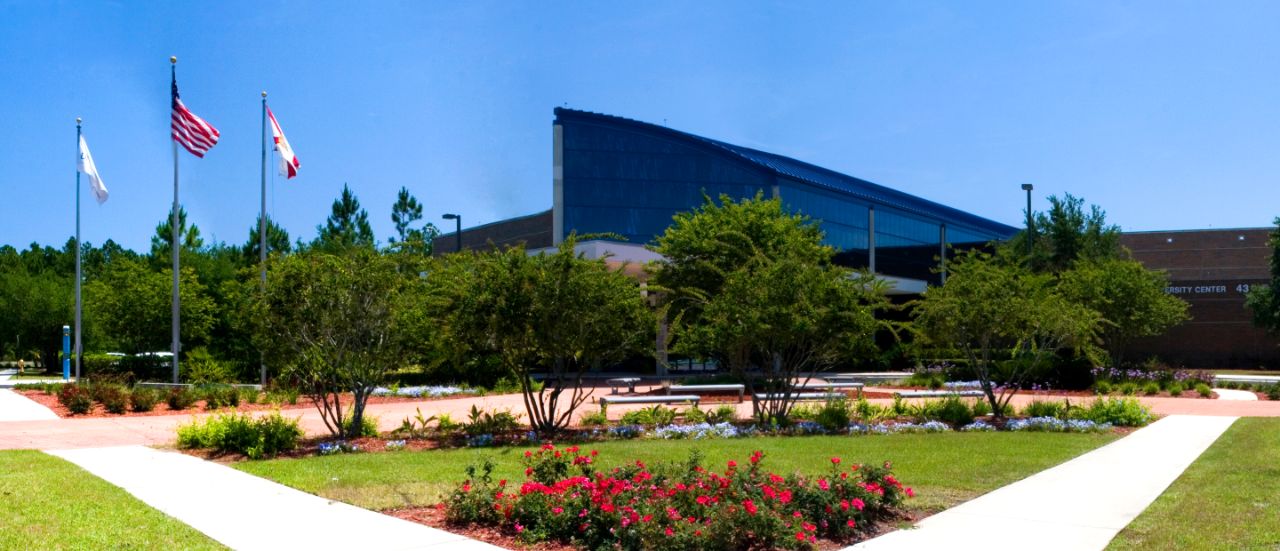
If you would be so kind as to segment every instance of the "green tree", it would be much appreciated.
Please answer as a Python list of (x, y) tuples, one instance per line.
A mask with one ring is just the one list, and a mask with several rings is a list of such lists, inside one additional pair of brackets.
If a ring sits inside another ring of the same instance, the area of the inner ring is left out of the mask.
[(785, 423), (795, 400), (796, 383), (842, 360), (866, 359), (875, 350), (876, 310), (884, 307), (883, 286), (866, 274), (856, 275), (831, 264), (833, 249), (821, 244), (822, 233), (809, 218), (785, 212), (779, 200), (757, 197), (737, 201), (723, 195), (718, 204), (709, 200), (697, 210), (675, 216), (674, 223), (658, 239), (654, 250), (665, 257), (655, 266), (654, 281), (666, 294), (667, 317), (672, 321), (675, 349), (692, 355), (713, 358), (747, 380), (752, 388), (754, 413), (760, 421)]
[[(256, 342), (268, 362), (288, 379), (297, 382), (319, 411), (327, 428), (337, 437), (358, 437), (368, 397), (376, 387), (384, 383), (387, 373), (400, 365), (401, 358), (396, 309), (401, 303), (404, 280), (397, 273), (393, 262), (369, 248), (348, 248), (339, 255), (316, 252), (271, 258), (266, 293), (259, 293), (254, 309), (257, 325)], [(348, 391), (354, 398), (348, 408), (340, 398)]]
[[(289, 233), (285, 229), (277, 224), (268, 216), (266, 220), (267, 228), (267, 253), (288, 253), (292, 250)], [(248, 264), (257, 264), (260, 259), (260, 229), (261, 215), (249, 229), (248, 239), (242, 249), (244, 258)]]
[[(540, 432), (553, 433), (569, 426), (574, 410), (587, 400), (590, 394), (581, 384), (586, 370), (599, 369), (644, 351), (652, 336), (653, 318), (644, 301), (637, 281), (609, 267), (603, 259), (590, 260), (574, 252), (576, 236), (569, 236), (554, 253), (530, 255), (522, 248), (451, 255), (426, 277), (423, 309), (435, 320), (457, 358), (477, 355), (495, 358), (520, 384), (531, 427)], [(542, 373), (542, 388), (533, 387), (532, 375)]]
[(1251, 310), (1254, 325), (1273, 333), (1280, 332), (1280, 216), (1273, 221), (1278, 226), (1270, 233), (1268, 243), (1272, 250), (1269, 261), (1271, 280), (1269, 285), (1263, 286), (1256, 286), (1249, 291), (1246, 297), (1246, 306)]
[[(172, 274), (170, 270), (154, 271), (136, 261), (122, 260), (114, 263), (99, 279), (86, 283), (83, 291), (86, 310), (92, 312), (106, 339), (120, 347), (123, 352), (134, 353), (169, 349), (171, 339)], [(209, 343), (210, 331), (215, 321), (216, 307), (206, 288), (200, 281), (192, 267), (184, 267), (181, 272), (180, 283), (182, 346), (186, 350)]]
[(332, 253), (337, 253), (347, 248), (358, 247), (372, 248), (374, 244), (374, 235), (368, 220), (367, 212), (362, 209), (358, 200), (345, 183), (340, 198), (334, 201), (329, 217), (324, 225), (317, 226), (318, 237), (313, 244), (315, 248)]
[(398, 194), (396, 202), (393, 206), (391, 216), (397, 235), (388, 239), (395, 252), (425, 256), (431, 256), (434, 238), (440, 233), (433, 223), (427, 223), (420, 228), (412, 225), (422, 219), (423, 206), (409, 192), (406, 187), (402, 187)]
[(1005, 252), (1008, 258), (1025, 258), (1032, 269), (1038, 272), (1058, 273), (1067, 270), (1078, 260), (1099, 260), (1123, 257), (1124, 253), (1119, 241), (1120, 227), (1106, 223), (1105, 212), (1098, 205), (1091, 205), (1088, 214), (1083, 210), (1084, 200), (1067, 193), (1061, 199), (1056, 196), (1049, 196), (1051, 206), (1048, 212), (1035, 213), (1031, 233), (1034, 238), (1031, 257), (1027, 260), (1026, 229), (1007, 242)]
[(1100, 320), (1097, 312), (1063, 297), (1054, 287), (1051, 276), (1032, 273), (1022, 266), (1000, 260), (982, 252), (970, 251), (958, 255), (949, 265), (948, 276), (944, 285), (928, 288), (913, 309), (917, 329), (936, 345), (956, 348), (964, 353), (994, 411), (1002, 412), (1014, 394), (1033, 377), (1049, 367), (1057, 351), (1068, 347), (1089, 353), (1097, 333)]
[(43, 365), (47, 370), (60, 368), (59, 362), (63, 324), (72, 324), (73, 312), (73, 278), (59, 275), (51, 270), (32, 272), (15, 256), (11, 256), (0, 268), (0, 331), (0, 340), (4, 341), (3, 346), (12, 354), (30, 359), (32, 350), (38, 352)]
[(1098, 312), (1102, 318), (1099, 334), (1114, 366), (1121, 367), (1126, 348), (1133, 340), (1162, 334), (1170, 328), (1188, 319), (1187, 302), (1166, 292), (1169, 280), (1163, 272), (1147, 270), (1136, 260), (1113, 259), (1078, 261), (1073, 268), (1061, 274), (1059, 287), (1067, 299)]
[[(151, 240), (151, 256), (155, 265), (164, 267), (171, 258), (171, 245), (173, 240), (172, 225), (172, 209), (169, 214), (158, 224)], [(179, 225), (179, 231), (182, 241), (181, 253), (189, 253), (198, 252), (204, 245), (198, 226), (193, 224), (189, 225), (186, 211), (184, 207), (179, 207), (178, 215)]]

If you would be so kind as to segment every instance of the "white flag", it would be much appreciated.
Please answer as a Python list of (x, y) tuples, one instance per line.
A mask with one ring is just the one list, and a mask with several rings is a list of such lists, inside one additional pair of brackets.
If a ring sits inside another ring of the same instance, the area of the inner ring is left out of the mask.
[(267, 113), (271, 123), (271, 129), (276, 151), (279, 151), (280, 163), (280, 175), (285, 176), (286, 180), (295, 177), (300, 166), (300, 162), (293, 152), (278, 123), (271, 110), (267, 107)]
[(108, 191), (103, 183), (89, 150), (83, 135), (80, 135), (79, 148), (78, 171), (84, 174), (88, 177), (91, 188), (99, 204), (104, 203), (108, 198)]

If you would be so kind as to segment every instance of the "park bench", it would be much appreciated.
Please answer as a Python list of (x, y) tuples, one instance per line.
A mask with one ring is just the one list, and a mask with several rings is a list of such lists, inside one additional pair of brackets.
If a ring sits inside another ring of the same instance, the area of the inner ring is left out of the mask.
[(620, 386), (626, 386), (629, 393), (635, 393), (635, 385), (641, 381), (641, 379), (637, 377), (623, 377), (621, 378), (612, 378), (607, 380), (608, 385), (612, 388), (612, 394), (617, 394)]
[(727, 392), (736, 391), (738, 394), (738, 401), (743, 403), (745, 389), (745, 385), (741, 384), (701, 384), (699, 385), (671, 385), (666, 388), (667, 394), (671, 394), (673, 391), (678, 392)]
[(981, 390), (964, 390), (960, 391), (954, 390), (904, 390), (894, 392), (895, 397), (908, 398), (929, 398), (953, 396), (964, 397), (981, 397), (985, 395)]
[[(800, 392), (791, 394), (791, 399), (798, 401), (824, 401), (848, 398), (844, 393), (836, 392)], [(783, 398), (783, 393), (758, 393), (753, 396), (757, 400), (778, 400)]]
[(657, 404), (690, 403), (697, 405), (700, 401), (701, 397), (697, 395), (655, 395), (633, 396), (610, 396), (601, 396), (598, 401), (602, 406), (610, 404)]

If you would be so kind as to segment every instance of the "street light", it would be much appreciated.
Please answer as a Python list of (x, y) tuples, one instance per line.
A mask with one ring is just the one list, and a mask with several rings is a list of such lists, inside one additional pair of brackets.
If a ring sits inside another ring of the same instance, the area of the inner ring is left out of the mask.
[(455, 252), (460, 252), (462, 249), (461, 222), (461, 216), (457, 214), (448, 213), (443, 215), (443, 219), (448, 220), (456, 220), (456, 229), (455, 233), (456, 241), (456, 245)]
[(1032, 255), (1033, 223), (1031, 205), (1031, 193), (1033, 189), (1033, 185), (1029, 183), (1021, 183), (1021, 189), (1026, 191), (1027, 197), (1027, 239), (1026, 237), (1028, 260)]

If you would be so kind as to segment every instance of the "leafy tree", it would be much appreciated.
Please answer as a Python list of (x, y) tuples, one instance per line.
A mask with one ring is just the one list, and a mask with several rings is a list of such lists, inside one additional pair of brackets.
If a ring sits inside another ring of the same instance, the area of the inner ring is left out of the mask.
[[(479, 356), (494, 357), (520, 384), (531, 426), (539, 432), (555, 432), (569, 426), (574, 410), (587, 400), (590, 393), (580, 385), (585, 371), (610, 365), (647, 349), (654, 323), (635, 280), (608, 267), (603, 259), (590, 260), (574, 252), (577, 236), (569, 236), (554, 253), (530, 255), (522, 248), (452, 255), (425, 279), (424, 308), (437, 321), (456, 357)], [(542, 388), (535, 388), (531, 377), (536, 373), (544, 374)]]
[[(92, 312), (106, 339), (121, 348), (123, 352), (134, 353), (169, 349), (171, 342), (172, 270), (154, 271), (136, 261), (122, 260), (115, 263), (98, 279), (88, 282), (83, 289), (86, 310)], [(180, 289), (183, 349), (187, 349), (207, 344), (216, 313), (215, 303), (196, 274), (196, 270), (189, 266), (181, 268)]]
[(43, 366), (47, 369), (58, 368), (63, 324), (71, 324), (73, 316), (73, 278), (59, 275), (51, 270), (31, 271), (14, 254), (0, 266), (0, 327), (0, 347), (14, 354), (29, 357), (30, 351), (38, 351)]
[[(271, 258), (269, 270), (267, 292), (258, 294), (254, 316), (258, 321), (256, 342), (268, 361), (288, 379), (295, 381), (313, 402), (330, 432), (338, 437), (358, 437), (368, 397), (385, 380), (387, 372), (399, 365), (400, 355), (396, 308), (401, 303), (404, 281), (397, 273), (393, 262), (369, 248), (348, 248), (339, 255), (317, 252)], [(350, 391), (354, 398), (348, 409), (339, 398)]]
[(1187, 302), (1166, 292), (1169, 280), (1163, 272), (1146, 270), (1138, 261), (1119, 259), (1103, 259), (1077, 262), (1074, 267), (1061, 275), (1059, 287), (1067, 299), (1098, 312), (1102, 318), (1098, 333), (1111, 357), (1113, 366), (1121, 367), (1126, 346), (1135, 339), (1163, 334), (1168, 329), (1188, 319)]
[[(266, 221), (267, 235), (267, 249), (269, 254), (274, 252), (289, 253), (291, 249), (290, 237), (287, 230), (277, 224), (268, 216)], [(260, 229), (261, 215), (249, 229), (249, 237), (242, 249), (244, 257), (249, 264), (257, 264), (260, 259)]]
[(1246, 305), (1252, 311), (1254, 325), (1273, 333), (1280, 332), (1280, 216), (1273, 221), (1277, 226), (1269, 235), (1268, 245), (1273, 249), (1269, 261), (1271, 280), (1270, 284), (1265, 286), (1257, 286), (1251, 289), (1246, 297)]
[[(156, 231), (151, 240), (151, 256), (156, 266), (163, 266), (171, 257), (171, 247), (173, 239), (172, 224), (172, 209), (169, 213), (156, 227)], [(182, 253), (195, 252), (202, 248), (204, 244), (198, 226), (193, 224), (188, 226), (186, 209), (180, 206), (178, 211), (179, 231), (182, 241)]]
[(875, 310), (884, 306), (883, 289), (870, 275), (856, 275), (831, 265), (832, 249), (821, 244), (822, 233), (810, 219), (785, 212), (779, 200), (757, 197), (737, 201), (722, 195), (719, 205), (709, 200), (694, 212), (679, 214), (653, 248), (665, 257), (656, 267), (654, 281), (664, 292), (677, 350), (694, 355), (713, 358), (747, 380), (753, 389), (753, 411), (759, 420), (785, 423), (794, 401), (797, 382), (844, 359), (864, 358), (874, 349)]
[(374, 235), (368, 220), (367, 212), (362, 209), (358, 200), (345, 183), (340, 198), (334, 201), (330, 215), (324, 225), (317, 226), (318, 236), (313, 247), (332, 253), (340, 252), (344, 249), (355, 247), (374, 247)]
[[(1122, 257), (1123, 253), (1119, 240), (1120, 230), (1118, 226), (1107, 224), (1104, 211), (1098, 205), (1091, 205), (1088, 214), (1083, 209), (1084, 200), (1068, 193), (1061, 199), (1056, 196), (1049, 196), (1051, 207), (1047, 213), (1035, 213), (1031, 230), (1033, 244), (1031, 257), (1027, 260), (1034, 271), (1041, 272), (1058, 273), (1069, 269), (1076, 260), (1098, 260)], [(1005, 252), (1011, 258), (1026, 258), (1026, 240), (1028, 236), (1025, 229), (1007, 243)]]
[(1050, 275), (1032, 273), (1022, 266), (1002, 261), (978, 250), (962, 253), (949, 264), (948, 277), (944, 285), (928, 288), (913, 309), (917, 330), (937, 345), (959, 349), (964, 353), (994, 411), (1001, 412), (1018, 389), (1049, 364), (1058, 350), (1069, 347), (1088, 352), (1095, 337), (1100, 320), (1098, 313), (1059, 294), (1053, 285)]

